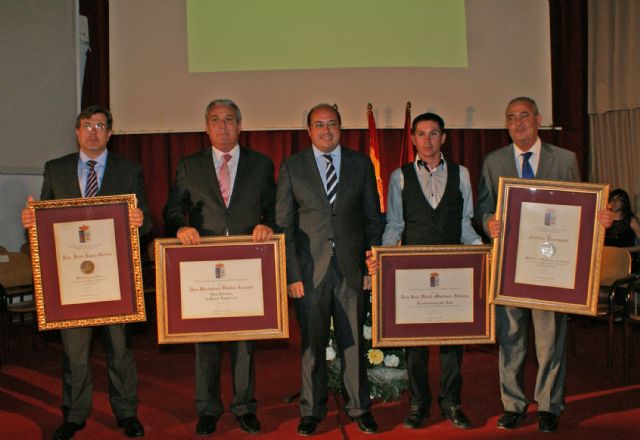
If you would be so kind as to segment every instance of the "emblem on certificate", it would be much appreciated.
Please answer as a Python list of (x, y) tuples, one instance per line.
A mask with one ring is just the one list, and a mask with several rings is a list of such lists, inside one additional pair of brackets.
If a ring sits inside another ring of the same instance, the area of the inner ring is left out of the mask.
[(545, 257), (550, 258), (554, 255), (556, 251), (555, 247), (552, 243), (548, 242), (544, 242), (539, 248), (540, 254), (544, 256)]
[(440, 282), (439, 277), (439, 273), (435, 272), (432, 272), (430, 275), (430, 284), (429, 282), (430, 287), (438, 287), (438, 286)]
[(80, 269), (82, 273), (87, 275), (93, 273), (95, 269), (95, 265), (92, 261), (86, 260), (88, 261), (83, 261), (80, 266)]
[(79, 226), (78, 230), (79, 238), (79, 242), (81, 243), (85, 243), (90, 241), (91, 239), (91, 235), (90, 228), (88, 225), (84, 224), (80, 226)]
[(215, 277), (216, 279), (220, 279), (225, 277), (225, 265), (222, 263), (219, 263), (215, 264)]
[(556, 224), (556, 210), (552, 208), (550, 208), (545, 211), (544, 222), (545, 226), (552, 226)]

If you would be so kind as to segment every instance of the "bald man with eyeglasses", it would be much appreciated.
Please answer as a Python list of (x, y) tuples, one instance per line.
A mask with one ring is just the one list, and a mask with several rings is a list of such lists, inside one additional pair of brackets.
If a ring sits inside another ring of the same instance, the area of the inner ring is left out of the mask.
[[(560, 415), (565, 406), (566, 348), (567, 314), (557, 312), (497, 305), (496, 310), (496, 332), (499, 349), (499, 369), (501, 398), (505, 410), (496, 423), (499, 429), (514, 429), (524, 421), (530, 401), (525, 395), (523, 382), (529, 325), (531, 321), (535, 334), (535, 345), (538, 367), (534, 396), (537, 407), (538, 428), (540, 432), (553, 432), (557, 430)], [(577, 160), (573, 152), (541, 141), (537, 133), (542, 121), (536, 102), (532, 98), (523, 96), (512, 99), (506, 107), (505, 121), (512, 143), (489, 154), (484, 160), (479, 187), (478, 205), (476, 211), (487, 235), (494, 238), (502, 233), (502, 223), (495, 217), (496, 203), (500, 176), (578, 182), (580, 178)], [(598, 219), (606, 228), (611, 225), (613, 218), (609, 210), (598, 213)]]

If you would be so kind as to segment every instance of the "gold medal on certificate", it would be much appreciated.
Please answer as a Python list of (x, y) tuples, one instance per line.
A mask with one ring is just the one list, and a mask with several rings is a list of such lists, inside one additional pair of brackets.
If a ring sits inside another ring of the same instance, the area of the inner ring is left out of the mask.
[(87, 275), (93, 273), (95, 269), (95, 265), (92, 261), (88, 260), (81, 262), (80, 269), (82, 273)]

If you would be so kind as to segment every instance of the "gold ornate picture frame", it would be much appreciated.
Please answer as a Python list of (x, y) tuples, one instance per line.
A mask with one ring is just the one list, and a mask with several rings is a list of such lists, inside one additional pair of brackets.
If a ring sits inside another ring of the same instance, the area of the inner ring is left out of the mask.
[(491, 299), (495, 304), (594, 316), (597, 311), (601, 255), (605, 229), (597, 220), (598, 212), (606, 208), (609, 186), (601, 184), (536, 180), (500, 177), (496, 216), (502, 223), (502, 233), (493, 242), (494, 263), (491, 278)]
[(495, 322), (494, 307), (489, 303), (488, 294), (491, 259), (491, 247), (487, 245), (447, 245), (443, 246), (384, 246), (372, 248), (374, 258), (378, 260), (379, 267), (372, 280), (372, 346), (377, 347), (396, 347), (495, 343)]
[(177, 239), (159, 239), (155, 242), (157, 319), (158, 327), (158, 342), (162, 344), (288, 338), (289, 332), (284, 234), (274, 234), (270, 240), (262, 242), (254, 242), (251, 236), (202, 237), (199, 245), (185, 246)]
[(140, 258), (138, 228), (130, 223), (129, 210), (136, 207), (135, 194), (124, 195), (38, 201), (30, 201), (27, 206), (35, 212), (35, 223), (29, 230), (29, 236), (34, 282), (34, 292), (39, 331), (142, 321), (146, 320)]

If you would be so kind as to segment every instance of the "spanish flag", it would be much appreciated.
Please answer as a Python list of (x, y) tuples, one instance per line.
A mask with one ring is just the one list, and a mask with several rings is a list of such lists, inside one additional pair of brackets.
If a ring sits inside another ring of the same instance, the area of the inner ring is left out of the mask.
[(383, 185), (381, 177), (381, 163), (380, 146), (376, 126), (375, 120), (372, 109), (372, 105), (370, 102), (367, 107), (368, 111), (369, 150), (369, 155), (374, 167), (377, 185), (377, 188), (380, 200), (381, 212), (385, 212), (385, 207)]

